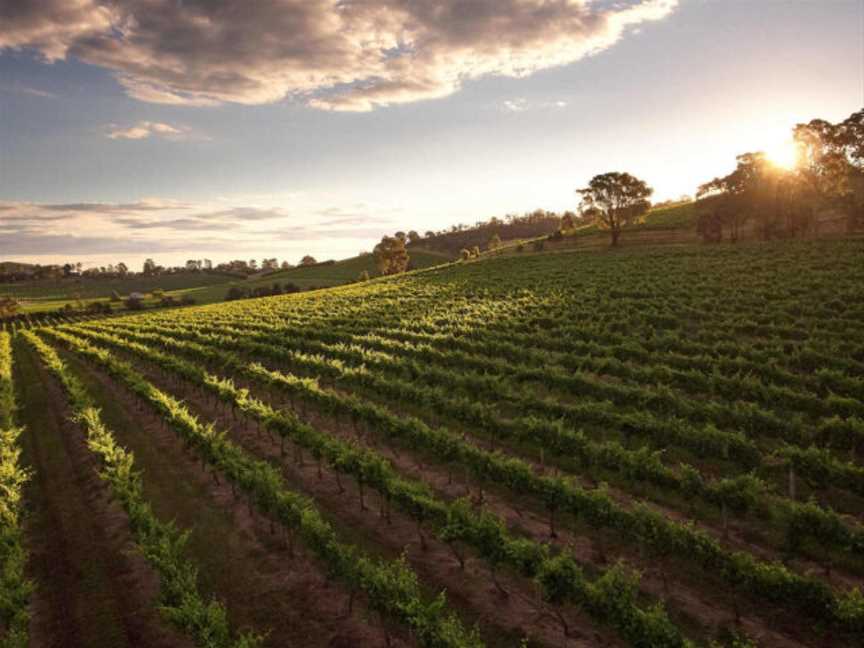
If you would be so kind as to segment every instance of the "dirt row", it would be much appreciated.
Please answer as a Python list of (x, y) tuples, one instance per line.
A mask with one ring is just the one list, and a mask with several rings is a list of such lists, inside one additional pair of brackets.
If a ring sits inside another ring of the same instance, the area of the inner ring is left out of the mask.
[[(477, 624), (488, 646), (514, 646), (526, 637), (532, 646), (618, 646), (623, 645), (609, 629), (598, 626), (576, 609), (564, 609), (570, 635), (566, 638), (551, 608), (540, 600), (533, 582), (501, 571), (496, 578), (507, 594), (502, 594), (495, 586), (486, 563), (467, 552), (464, 571), (448, 545), (435, 539), (428, 528), (419, 530), (413, 519), (394, 508), (389, 509), (389, 519), (381, 516), (383, 502), (373, 490), (366, 487), (362, 506), (357, 483), (326, 468), (319, 473), (317, 464), (307, 455), (299, 464), (290, 450), (282, 457), (279, 442), (258, 431), (257, 425), (242, 418), (238, 419), (190, 386), (148, 364), (119, 353), (118, 357), (133, 360), (135, 367), (158, 387), (180, 399), (203, 421), (215, 422), (217, 429), (226, 430), (231, 438), (252, 454), (281, 467), (283, 476), (289, 486), (311, 497), (330, 522), (341, 531), (343, 537), (375, 553), (394, 559), (403, 554), (433, 594), (445, 589), (449, 605), (458, 611), (467, 625)], [(104, 390), (114, 398), (130, 398), (127, 392), (105, 378)]]
[[(669, 492), (641, 482), (628, 485), (621, 477), (598, 468), (590, 468), (583, 472), (567, 466), (567, 461), (555, 456), (549, 456), (545, 465), (534, 459), (532, 451), (518, 448), (508, 441), (491, 443), (487, 435), (480, 435), (474, 430), (437, 412), (412, 406), (411, 403), (394, 403), (392, 399), (367, 389), (347, 389), (331, 380), (318, 377), (320, 384), (337, 394), (355, 396), (373, 401), (400, 416), (413, 416), (434, 427), (446, 426), (453, 433), (463, 435), (477, 446), (493, 448), (532, 464), (538, 471), (557, 470), (573, 478), (583, 487), (595, 488), (599, 479), (612, 481), (608, 493), (621, 505), (628, 508), (633, 502), (633, 489), (638, 489), (640, 501), (671, 520), (681, 523), (694, 522), (729, 550), (745, 551), (763, 560), (781, 560), (800, 573), (824, 574), (833, 584), (848, 588), (864, 585), (864, 562), (853, 556), (826, 555), (816, 546), (807, 557), (799, 551), (792, 557), (786, 555), (782, 546), (783, 539), (777, 531), (769, 528), (774, 537), (767, 537), (765, 523), (753, 512), (748, 518), (730, 513), (725, 529), (719, 511), (711, 511), (696, 518), (680, 510), (684, 506), (694, 510), (707, 508), (705, 504), (694, 506)], [(297, 375), (313, 376), (309, 371), (287, 362), (245, 354), (271, 369), (291, 371)], [(860, 499), (845, 492), (837, 494), (834, 488), (834, 495), (853, 500)], [(697, 467), (704, 468), (703, 462), (694, 462)], [(707, 474), (718, 471), (702, 471)]]
[(158, 516), (177, 521), (178, 525), (192, 531), (189, 545), (190, 555), (200, 565), (202, 585), (225, 603), (234, 626), (267, 632), (266, 646), (383, 646), (388, 638), (393, 647), (414, 645), (407, 633), (390, 630), (386, 637), (376, 616), (366, 609), (360, 597), (348, 611), (349, 595), (338, 583), (329, 578), (314, 558), (235, 493), (228, 482), (203, 466), (197, 455), (189, 451), (152, 408), (93, 366), (70, 353), (61, 350), (62, 356), (90, 386), (119, 442), (135, 453), (136, 461), (145, 474), (145, 492)]
[[(573, 523), (563, 531), (559, 528), (555, 543), (570, 547), (584, 563), (604, 568), (622, 558), (643, 569), (642, 589), (654, 597), (665, 600), (675, 621), (701, 635), (712, 635), (725, 628), (738, 626), (748, 634), (772, 646), (832, 645), (831, 637), (822, 637), (820, 643), (814, 638), (811, 629), (782, 610), (730, 596), (728, 587), (721, 582), (711, 583), (709, 577), (641, 553), (633, 547), (622, 543), (609, 534), (590, 532)], [(482, 490), (485, 507), (501, 516), (518, 535), (526, 535), (539, 542), (550, 541), (546, 514), (528, 502), (514, 502), (511, 494), (479, 486), (460, 471), (451, 472), (406, 449), (397, 450), (374, 442), (374, 435), (367, 434), (357, 437), (349, 425), (340, 423), (310, 407), (297, 408), (296, 414), (321, 430), (361, 444), (372, 445), (387, 456), (401, 473), (427, 483), (445, 500), (470, 494), (478, 498)], [(196, 412), (208, 420), (214, 420), (257, 454), (278, 459), (279, 444), (256, 432), (256, 426), (237, 421), (187, 384), (130, 354), (123, 353), (156, 384), (184, 398)], [(284, 408), (292, 406), (270, 390), (243, 382), (254, 396)], [(318, 468), (310, 464), (304, 468), (307, 473), (315, 473)], [(444, 558), (456, 565), (451, 553)], [(450, 598), (455, 594), (449, 589)]]
[(107, 487), (98, 476), (95, 456), (87, 449), (82, 429), (69, 420), (70, 410), (61, 388), (41, 365), (33, 353), (18, 344), (15, 356), (15, 384), (18, 389), (19, 421), (27, 427), (22, 439), (24, 449), (23, 458), (33, 475), (25, 494), (27, 502), (26, 546), (30, 555), (28, 575), (37, 585), (31, 604), (30, 646), (40, 648), (151, 646), (155, 648), (184, 647), (192, 645), (163, 621), (156, 611), (157, 579), (135, 547), (128, 526), (128, 519), (120, 507), (111, 500)]

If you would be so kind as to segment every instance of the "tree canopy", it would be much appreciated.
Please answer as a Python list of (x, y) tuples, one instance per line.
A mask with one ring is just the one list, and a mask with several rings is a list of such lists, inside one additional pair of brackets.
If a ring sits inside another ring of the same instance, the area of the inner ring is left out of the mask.
[(385, 236), (373, 251), (378, 269), (382, 275), (389, 275), (401, 273), (407, 270), (410, 259), (406, 248), (405, 239), (396, 236), (392, 237)]
[(580, 208), (583, 214), (592, 216), (598, 225), (611, 231), (611, 244), (617, 247), (622, 229), (640, 221), (651, 205), (649, 199), (654, 191), (645, 182), (627, 173), (611, 172), (593, 177), (587, 187), (576, 190), (582, 197)]

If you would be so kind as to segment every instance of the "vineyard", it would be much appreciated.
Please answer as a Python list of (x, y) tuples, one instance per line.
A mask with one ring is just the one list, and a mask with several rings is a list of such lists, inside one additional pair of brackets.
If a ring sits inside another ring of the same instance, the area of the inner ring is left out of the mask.
[(515, 254), (451, 264), (329, 290), (0, 332), (0, 646), (549, 646), (864, 646), (864, 242), (852, 239), (708, 247), (649, 248), (610, 253)]

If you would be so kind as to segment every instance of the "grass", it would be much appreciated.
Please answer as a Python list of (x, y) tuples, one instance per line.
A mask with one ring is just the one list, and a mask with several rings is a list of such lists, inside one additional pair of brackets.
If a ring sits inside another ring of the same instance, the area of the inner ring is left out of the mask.
[[(317, 287), (327, 287), (349, 283), (356, 281), (361, 273), (365, 271), (372, 277), (376, 276), (378, 272), (374, 257), (370, 254), (339, 261), (333, 264), (321, 264), (309, 267), (299, 267), (273, 274), (257, 282), (245, 282), (247, 286), (260, 285), (269, 285), (276, 281), (281, 282), (291, 281), (302, 288)], [(409, 255), (412, 269), (421, 269), (438, 265), (454, 260), (450, 256), (444, 253), (424, 250), (409, 249)]]
[[(677, 230), (687, 229), (685, 230), (695, 231), (697, 214), (695, 202), (654, 209), (648, 212), (643, 221), (625, 229), (622, 238), (629, 233)], [(594, 224), (590, 224), (576, 229), (572, 236), (581, 237), (595, 235), (608, 236), (608, 232)]]
[[(155, 306), (159, 299), (151, 295), (154, 290), (162, 290), (165, 295), (180, 299), (187, 296), (199, 304), (222, 302), (231, 286), (238, 286), (251, 289), (271, 286), (275, 283), (292, 283), (303, 289), (331, 287), (355, 282), (364, 270), (372, 277), (378, 274), (373, 255), (364, 255), (332, 263), (306, 267), (298, 267), (260, 277), (244, 280), (217, 274), (195, 273), (149, 277), (133, 277), (126, 279), (98, 279), (84, 280), (76, 279), (44, 280), (11, 284), (0, 284), (0, 297), (11, 296), (21, 300), (23, 314), (59, 310), (67, 304), (80, 302), (85, 305), (93, 302), (109, 300), (114, 290), (124, 298), (134, 292), (145, 294), (144, 306)], [(424, 250), (409, 250), (412, 267), (416, 269), (426, 268), (452, 261), (451, 257), (443, 253)], [(114, 309), (122, 308), (122, 303), (113, 303)]]
[[(83, 279), (75, 278), (9, 283), (0, 285), (0, 297), (10, 296), (22, 301), (22, 312), (41, 312), (57, 310), (70, 303), (74, 305), (79, 301), (85, 305), (97, 301), (108, 300), (115, 291), (123, 298), (134, 292), (149, 294), (158, 289), (175, 296), (181, 296), (213, 285), (226, 285), (231, 279), (223, 275), (204, 273), (185, 273), (174, 275), (163, 275), (151, 277), (142, 277), (136, 276), (124, 279)], [(144, 302), (155, 303), (157, 299), (151, 297)]]

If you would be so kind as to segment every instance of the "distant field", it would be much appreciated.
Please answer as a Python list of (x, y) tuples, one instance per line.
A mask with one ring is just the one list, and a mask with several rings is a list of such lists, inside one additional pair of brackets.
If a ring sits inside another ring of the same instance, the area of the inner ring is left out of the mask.
[[(209, 273), (195, 273), (146, 277), (133, 277), (129, 279), (91, 280), (68, 279), (9, 284), (0, 284), (0, 296), (10, 295), (21, 300), (23, 304), (22, 312), (38, 312), (56, 310), (79, 299), (85, 304), (110, 298), (113, 291), (117, 291), (124, 298), (135, 291), (146, 295), (159, 288), (174, 298), (191, 297), (198, 305), (223, 301), (230, 287), (234, 285), (252, 289), (271, 286), (275, 283), (293, 283), (302, 289), (330, 287), (355, 281), (365, 269), (373, 278), (377, 273), (373, 256), (367, 255), (352, 258), (331, 264), (296, 268), (271, 274), (257, 279), (245, 280)], [(452, 259), (446, 254), (421, 250), (410, 250), (411, 266), (418, 269), (446, 263)], [(157, 300), (146, 298), (144, 304), (152, 304)]]
[[(306, 289), (311, 286), (320, 287), (339, 285), (356, 281), (361, 273), (366, 270), (372, 278), (378, 274), (374, 257), (370, 254), (352, 258), (327, 265), (320, 265), (309, 267), (298, 267), (271, 275), (259, 282), (263, 285), (273, 281), (290, 281)], [(421, 269), (449, 262), (453, 259), (447, 254), (422, 250), (413, 250), (409, 248), (410, 263), (413, 269)]]
[(204, 273), (181, 274), (146, 277), (136, 276), (125, 279), (77, 279), (45, 280), (5, 284), (0, 284), (0, 296), (11, 296), (23, 301), (23, 312), (36, 312), (59, 309), (68, 303), (73, 303), (79, 299), (85, 304), (93, 301), (109, 299), (114, 290), (124, 298), (134, 292), (147, 294), (159, 288), (167, 294), (179, 296), (210, 286), (227, 284), (231, 279), (223, 275)]
[[(658, 647), (861, 646), (864, 614), (864, 240), (632, 247), (605, 254), (592, 249), (495, 256), (327, 290), (99, 320), (15, 333), (13, 377), (24, 446), (59, 446), (35, 464), (36, 482), (63, 501), (85, 498), (89, 485), (66, 474), (85, 448), (62, 445), (70, 437), (66, 396), (42, 367), (79, 380), (119, 441), (132, 450), (153, 508), (191, 534), (184, 560), (200, 566), (203, 581), (250, 628), (269, 633), (268, 648), (302, 644), (311, 631), (326, 646), (347, 635), (359, 646), (388, 643), (356, 632), (392, 633), (395, 645), (495, 647), (584, 645)], [(39, 587), (68, 592), (98, 609), (101, 600), (63, 569), (34, 572)], [(102, 555), (98, 542), (80, 534), (71, 554), (57, 552), (57, 562)], [(280, 279), (338, 277), (326, 267), (283, 273)], [(32, 534), (56, 541), (48, 521)], [(109, 589), (116, 576), (106, 569), (98, 592)], [(79, 519), (97, 522), (102, 502)], [(320, 625), (339, 610), (339, 628)]]

